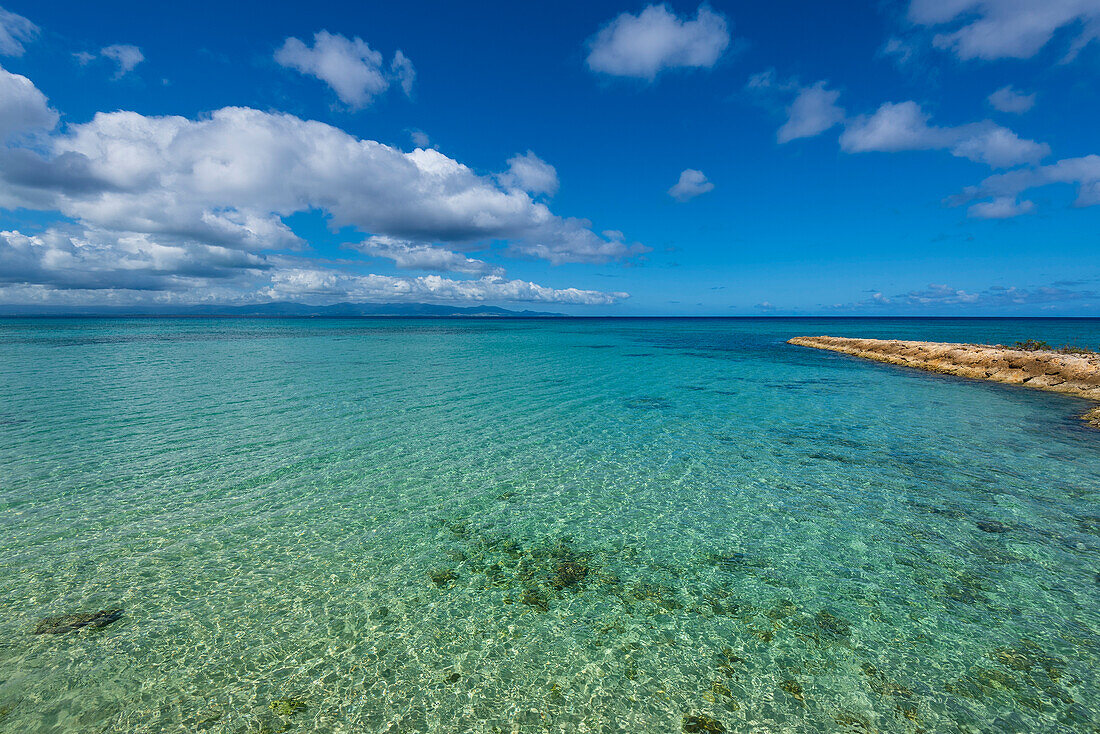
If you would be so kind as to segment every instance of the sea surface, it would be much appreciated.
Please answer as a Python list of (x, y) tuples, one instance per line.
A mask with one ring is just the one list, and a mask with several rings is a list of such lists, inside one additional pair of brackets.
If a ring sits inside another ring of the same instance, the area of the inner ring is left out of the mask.
[[(1085, 402), (1060, 395), (941, 376), (784, 344), (789, 336), (822, 334), (1004, 343), (1030, 338), (1100, 347), (1100, 320), (543, 320), (13, 319), (0, 321), (0, 731), (18, 733), (197, 732), (1091, 732), (1100, 729), (1100, 433), (1078, 421)], [(33, 634), (43, 617), (121, 609), (117, 622), (63, 634)]]

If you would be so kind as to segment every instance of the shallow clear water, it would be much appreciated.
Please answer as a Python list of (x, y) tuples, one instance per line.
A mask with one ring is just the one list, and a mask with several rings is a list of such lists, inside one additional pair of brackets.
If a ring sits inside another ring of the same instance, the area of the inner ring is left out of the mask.
[[(1100, 346), (1100, 321), (584, 320), (45, 320), (0, 320), (0, 731), (7, 732), (482, 732), (677, 732), (710, 716), (731, 732), (1093, 731), (1100, 723), (1100, 434), (1077, 421), (1085, 403), (1054, 394), (938, 376), (783, 344), (798, 333), (995, 342), (1032, 338)], [(110, 626), (57, 635), (31, 634), (42, 617), (113, 608), (125, 613)]]

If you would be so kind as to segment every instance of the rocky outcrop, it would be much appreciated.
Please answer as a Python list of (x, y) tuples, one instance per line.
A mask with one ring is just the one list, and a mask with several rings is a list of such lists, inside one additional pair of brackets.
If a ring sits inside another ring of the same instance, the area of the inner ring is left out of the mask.
[[(1026, 351), (998, 345), (989, 345), (816, 336), (812, 337), (796, 337), (787, 341), (791, 344), (833, 351), (887, 363), (964, 377), (1021, 385), (1080, 397), (1100, 402), (1100, 354), (1067, 354), (1051, 351)], [(1100, 407), (1088, 411), (1083, 417), (1096, 427), (1100, 427)]]

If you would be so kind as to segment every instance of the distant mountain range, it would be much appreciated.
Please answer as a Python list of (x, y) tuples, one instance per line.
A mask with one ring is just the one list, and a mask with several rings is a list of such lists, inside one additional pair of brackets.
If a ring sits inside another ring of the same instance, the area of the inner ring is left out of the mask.
[(506, 318), (559, 317), (564, 314), (529, 310), (517, 311), (491, 306), (462, 307), (421, 303), (340, 303), (320, 306), (289, 302), (274, 302), (262, 304), (235, 306), (201, 305), (189, 306), (121, 306), (117, 307), (81, 306), (0, 305), (0, 316), (214, 316), (237, 317), (424, 317), (502, 317)]

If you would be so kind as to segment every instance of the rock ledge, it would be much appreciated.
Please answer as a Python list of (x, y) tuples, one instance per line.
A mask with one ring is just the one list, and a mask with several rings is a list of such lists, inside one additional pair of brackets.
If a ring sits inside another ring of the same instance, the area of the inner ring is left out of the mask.
[[(1057, 392), (1100, 402), (1100, 354), (1066, 354), (1050, 351), (1025, 351), (999, 345), (990, 345), (815, 336), (791, 338), (789, 344), (834, 351), (887, 363), (964, 377), (1019, 385)], [(1100, 429), (1100, 406), (1085, 413), (1083, 419)]]

